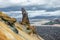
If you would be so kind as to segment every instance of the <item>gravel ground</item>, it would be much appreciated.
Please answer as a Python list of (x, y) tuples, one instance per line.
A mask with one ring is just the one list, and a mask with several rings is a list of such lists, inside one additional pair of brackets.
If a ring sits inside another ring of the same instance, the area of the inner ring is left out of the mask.
[(46, 40), (60, 40), (60, 27), (52, 27), (48, 26), (50, 27), (46, 26), (47, 27), (43, 26), (38, 26), (36, 27), (37, 29), (36, 28), (37, 32), (40, 36)]

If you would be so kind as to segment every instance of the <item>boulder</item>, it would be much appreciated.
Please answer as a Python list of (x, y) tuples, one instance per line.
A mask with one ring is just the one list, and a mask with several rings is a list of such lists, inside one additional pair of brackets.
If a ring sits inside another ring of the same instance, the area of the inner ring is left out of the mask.
[(12, 23), (15, 23), (16, 21), (16, 19), (14, 18), (9, 17), (8, 15), (1, 12), (0, 13), (0, 18), (2, 18), (2, 20)]

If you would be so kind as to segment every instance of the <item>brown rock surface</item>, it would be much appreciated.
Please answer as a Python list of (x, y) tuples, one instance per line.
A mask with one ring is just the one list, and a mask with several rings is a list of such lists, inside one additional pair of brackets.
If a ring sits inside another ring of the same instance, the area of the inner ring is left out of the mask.
[(9, 17), (8, 15), (4, 14), (1, 12), (0, 13), (0, 18), (1, 18), (5, 21), (11, 22), (12, 23), (16, 22), (16, 19), (14, 18)]
[[(5, 14), (3, 14), (2, 12), (0, 12), (0, 40), (44, 40), (39, 36), (39, 38), (37, 36), (32, 36), (25, 32), (25, 31), (23, 31), (24, 29), (22, 24), (19, 24), (18, 22), (15, 22), (17, 20), (13, 18), (10, 17)], [(15, 27), (15, 29), (17, 29), (18, 32), (18, 34), (14, 32), (10, 27), (11, 27), (11, 25)], [(9, 22), (9, 23), (14, 23), (14, 24), (8, 25), (6, 22)], [(37, 34), (34, 34), (37, 35)], [(35, 38), (37, 38), (35, 39)], [(1, 21), (2, 20), (2, 21)], [(15, 22), (15, 23), (14, 22)]]

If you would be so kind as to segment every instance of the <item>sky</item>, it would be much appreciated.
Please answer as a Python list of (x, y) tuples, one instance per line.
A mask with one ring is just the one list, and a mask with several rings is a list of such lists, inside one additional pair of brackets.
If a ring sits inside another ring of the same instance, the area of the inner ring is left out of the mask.
[[(37, 6), (43, 8), (43, 10), (40, 9), (40, 11), (37, 10), (37, 11), (33, 11), (33, 12), (31, 11), (29, 15), (33, 17), (33, 15), (35, 16), (39, 16), (39, 15), (55, 15), (56, 16), (56, 15), (60, 15), (60, 0), (0, 0), (0, 8), (14, 7), (13, 6)], [(50, 11), (48, 11), (48, 12), (46, 11), (47, 9), (50, 10)], [(55, 10), (55, 11), (51, 11), (51, 10)], [(32, 8), (35, 9), (34, 7)], [(32, 15), (32, 14), (34, 14)], [(37, 8), (37, 7), (36, 7)], [(18, 10), (17, 10), (18, 11)], [(11, 12), (11, 11), (10, 11)], [(50, 11), (51, 11), (51, 12)]]
[(0, 0), (0, 8), (12, 6), (24, 6), (37, 5), (45, 5), (47, 7), (60, 7), (60, 0)]

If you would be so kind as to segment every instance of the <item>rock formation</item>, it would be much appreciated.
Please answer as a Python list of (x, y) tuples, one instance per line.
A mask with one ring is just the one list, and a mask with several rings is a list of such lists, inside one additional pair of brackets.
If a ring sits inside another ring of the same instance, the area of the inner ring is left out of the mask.
[(27, 27), (27, 30), (30, 30), (31, 28), (31, 32), (29, 33), (37, 33), (35, 31), (35, 27), (34, 26), (30, 26), (29, 17), (28, 19), (28, 14), (24, 8), (22, 8), (21, 11), (22, 11), (22, 15), (23, 15), (21, 24)]
[(28, 19), (28, 14), (24, 8), (20, 9), (22, 10), (22, 15), (23, 15), (21, 24), (30, 26), (29, 17)]
[[(27, 29), (27, 27), (23, 27), (23, 26), (28, 24), (28, 27), (30, 24), (28, 20), (26, 21), (23, 20), (22, 22), (24, 21), (24, 23), (21, 24), (17, 22), (15, 18), (12, 18), (7, 15), (1, 12), (0, 12), (0, 40), (43, 40), (44, 39), (37, 35), (37, 34), (34, 34), (32, 33), (32, 35), (28, 34), (26, 31), (29, 31), (29, 30), (26, 30)], [(24, 15), (27, 16), (25, 14)], [(27, 18), (27, 19), (29, 19)], [(27, 23), (25, 24), (25, 23)], [(24, 24), (24, 25), (23, 24)], [(25, 28), (26, 28), (26, 29)], [(31, 29), (30, 29), (31, 30)], [(37, 36), (38, 36), (38, 37)]]

